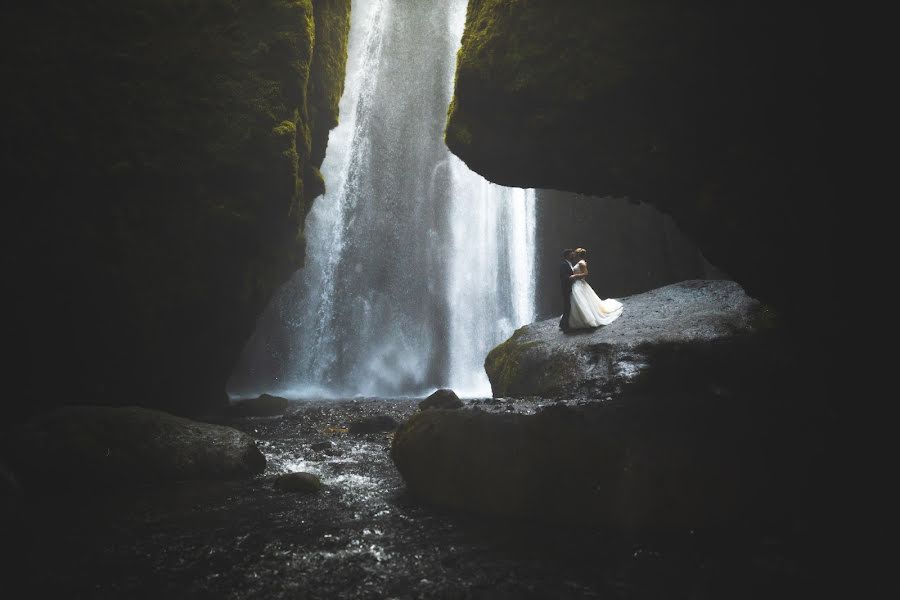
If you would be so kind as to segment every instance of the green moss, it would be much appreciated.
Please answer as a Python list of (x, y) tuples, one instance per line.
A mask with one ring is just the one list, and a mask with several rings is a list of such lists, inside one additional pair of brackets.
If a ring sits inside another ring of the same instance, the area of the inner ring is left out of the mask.
[(490, 130), (490, 122), (502, 113), (482, 114), (482, 109), (499, 101), (514, 114), (503, 119), (520, 118), (517, 103), (538, 101), (543, 112), (538, 120), (548, 124), (556, 121), (578, 105), (590, 101), (602, 90), (616, 87), (628, 74), (621, 60), (599, 50), (634, 46), (629, 38), (634, 20), (640, 18), (643, 9), (609, 4), (605, 11), (589, 11), (581, 3), (556, 3), (551, 5), (534, 2), (510, 2), (503, 0), (474, 0), (469, 3), (462, 45), (457, 57), (457, 90), (448, 115), (448, 143), (449, 147), (473, 145), (473, 129), (480, 134)]
[(472, 142), (472, 134), (467, 125), (463, 122), (463, 118), (454, 118), (456, 110), (456, 99), (451, 101), (448, 111), (448, 118), (447, 127), (445, 131), (445, 143), (451, 143), (446, 141), (450, 137), (454, 146), (460, 146), (464, 147), (469, 146)]
[(537, 342), (520, 342), (521, 338), (524, 334), (524, 328), (520, 328), (509, 339), (492, 349), (486, 358), (484, 367), (491, 383), (492, 390), (494, 397), (502, 397), (514, 395), (520, 390), (521, 379), (523, 375), (522, 368), (522, 360), (528, 349), (540, 344)]
[[(158, 0), (67, 2), (52, 0), (39, 5), (20, 3), (7, 14), (17, 30), (10, 33), (5, 98), (10, 116), (8, 135), (10, 185), (23, 192), (13, 200), (20, 207), (19, 230), (10, 243), (22, 252), (15, 276), (38, 302), (21, 301), (22, 314), (43, 325), (21, 333), (23, 347), (31, 336), (62, 338), (61, 355), (76, 356), (64, 378), (93, 401), (105, 395), (119, 396), (111, 401), (159, 403), (163, 397), (188, 397), (188, 403), (202, 402), (193, 395), (221, 400), (225, 380), (258, 315), (274, 291), (303, 261), (302, 224), (313, 192), (321, 193), (323, 184), (316, 168), (325, 152), (312, 149), (334, 124), (344, 76), (350, 0), (193, 0)], [(132, 396), (134, 380), (146, 382), (146, 399)], [(40, 365), (39, 355), (22, 359)], [(59, 250), (49, 251), (51, 239)]]
[(350, 23), (350, 2), (346, 0), (318, 0), (315, 5), (315, 29), (316, 49), (310, 69), (310, 81), (309, 108), (310, 120), (314, 125), (311, 143), (311, 166), (320, 167), (324, 159), (329, 131), (338, 124), (339, 103), (343, 92), (344, 78)]
[(511, 396), (516, 397), (536, 395), (550, 397), (564, 393), (577, 378), (573, 365), (576, 359), (569, 354), (558, 352), (550, 354), (540, 350), (533, 352), (545, 342), (537, 341), (522, 341), (526, 331), (524, 327), (516, 331), (509, 339), (492, 349), (486, 358), (484, 367), (491, 383), (493, 395), (497, 397)]

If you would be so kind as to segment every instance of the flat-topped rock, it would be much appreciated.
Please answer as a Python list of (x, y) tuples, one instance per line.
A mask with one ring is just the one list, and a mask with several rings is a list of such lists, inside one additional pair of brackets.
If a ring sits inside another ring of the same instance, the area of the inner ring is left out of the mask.
[(594, 329), (563, 332), (558, 328), (558, 317), (520, 327), (508, 340), (491, 350), (484, 364), (495, 397), (595, 397), (640, 380), (661, 379), (675, 374), (669, 368), (677, 358), (693, 351), (706, 352), (716, 347), (718, 342), (729, 341), (754, 332), (765, 322), (766, 310), (759, 302), (747, 295), (739, 284), (725, 280), (690, 280), (619, 299), (625, 306), (622, 316), (611, 324)]

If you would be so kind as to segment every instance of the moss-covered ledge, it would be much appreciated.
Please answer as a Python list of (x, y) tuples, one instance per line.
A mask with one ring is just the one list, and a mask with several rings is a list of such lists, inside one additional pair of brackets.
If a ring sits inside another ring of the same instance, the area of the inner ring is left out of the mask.
[(626, 196), (651, 203), (674, 217), (682, 229), (696, 241), (708, 259), (746, 287), (749, 293), (799, 317), (817, 313), (810, 300), (832, 282), (828, 256), (834, 223), (829, 204), (830, 176), (826, 164), (826, 108), (825, 11), (744, 1), (724, 3), (686, 2), (565, 0), (561, 2), (470, 0), (446, 131), (446, 143), (468, 166), (496, 183), (524, 187), (552, 188), (602, 196)]
[[(4, 159), (10, 222), (16, 224), (6, 257), (17, 321), (11, 340), (17, 355), (16, 396), (24, 407), (36, 401), (144, 404), (183, 412), (224, 400), (224, 383), (257, 317), (275, 289), (303, 262), (303, 221), (313, 198), (324, 190), (319, 168), (329, 130), (337, 123), (347, 51), (351, 0), (162, 0), (67, 2), (52, 0), (41, 4), (18, 2), (3, 17), (10, 26), (4, 61)], [(52, 374), (58, 390), (49, 394), (38, 384)]]
[(513, 336), (490, 351), (485, 360), (484, 367), (490, 381), (493, 397), (524, 397), (528, 396), (555, 397), (564, 395), (570, 382), (576, 379), (578, 372), (574, 367), (577, 358), (574, 354), (563, 351), (546, 356), (542, 351), (542, 341), (533, 339), (528, 334), (528, 325), (516, 331)]

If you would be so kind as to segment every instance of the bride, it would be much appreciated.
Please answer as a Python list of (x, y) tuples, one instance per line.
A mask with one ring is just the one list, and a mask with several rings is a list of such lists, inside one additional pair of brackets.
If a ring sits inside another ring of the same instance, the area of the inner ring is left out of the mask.
[(574, 267), (574, 272), (582, 276), (573, 282), (571, 298), (571, 309), (569, 324), (572, 329), (581, 328), (592, 328), (612, 323), (623, 313), (623, 304), (614, 299), (601, 300), (584, 278), (588, 273), (586, 258), (587, 251), (583, 248), (577, 248), (575, 252), (579, 260)]

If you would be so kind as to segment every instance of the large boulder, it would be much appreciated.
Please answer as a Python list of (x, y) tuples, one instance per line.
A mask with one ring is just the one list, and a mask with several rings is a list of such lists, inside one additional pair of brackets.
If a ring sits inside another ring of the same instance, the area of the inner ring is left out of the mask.
[(482, 514), (624, 528), (696, 528), (783, 523), (809, 510), (813, 479), (820, 486), (833, 416), (822, 407), (827, 384), (806, 369), (807, 361), (768, 309), (748, 296), (731, 281), (688, 281), (624, 299), (624, 315), (607, 327), (564, 334), (555, 319), (525, 326), (489, 354), (486, 365), (495, 396), (519, 398), (496, 411), (492, 402), (473, 409), (420, 411), (399, 427), (392, 440), (392, 457), (411, 494), (429, 504)]
[(796, 449), (789, 444), (792, 433), (773, 441), (769, 431), (744, 402), (709, 396), (705, 399), (672, 396), (576, 406), (552, 405), (534, 415), (486, 412), (481, 410), (432, 410), (416, 413), (394, 434), (391, 455), (413, 497), (431, 505), (486, 515), (628, 529), (671, 528), (696, 529), (774, 521), (795, 510), (812, 446)]
[(282, 491), (306, 494), (313, 493), (319, 491), (322, 485), (320, 477), (312, 473), (302, 472), (293, 472), (280, 475), (275, 480), (273, 484), (274, 488)]
[[(672, 386), (682, 388), (693, 383), (710, 384), (718, 377), (717, 369), (729, 370), (739, 360), (749, 360), (743, 354), (755, 355), (763, 352), (762, 339), (752, 334), (764, 332), (772, 319), (768, 309), (747, 295), (738, 283), (725, 280), (691, 280), (620, 299), (625, 304), (622, 316), (609, 325), (590, 330), (576, 330), (564, 334), (558, 327), (558, 317), (520, 327), (508, 340), (491, 350), (484, 364), (495, 397), (598, 397), (632, 385)], [(763, 364), (771, 364), (763, 356)]]
[(71, 406), (38, 415), (6, 433), (0, 441), (0, 452), (27, 489), (147, 482), (157, 482), (188, 479), (223, 479), (247, 477), (264, 471), (266, 460), (251, 436), (230, 427), (198, 422), (158, 411), (134, 407)]

